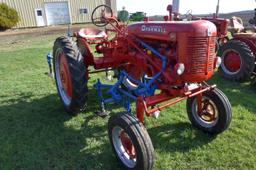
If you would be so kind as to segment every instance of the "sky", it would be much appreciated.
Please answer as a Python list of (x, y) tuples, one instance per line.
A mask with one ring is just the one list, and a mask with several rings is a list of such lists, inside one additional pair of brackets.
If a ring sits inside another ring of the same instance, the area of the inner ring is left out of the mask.
[[(166, 15), (168, 14), (166, 10), (168, 4), (172, 4), (172, 0), (117, 0), (117, 10), (121, 10), (123, 6), (125, 7), (128, 12), (132, 13), (137, 11), (141, 11), (146, 12), (148, 16), (155, 15)], [(180, 13), (181, 13), (185, 14), (187, 11), (191, 9), (193, 14), (211, 14), (215, 12), (216, 11), (217, 1), (219, 0), (180, 0)], [(256, 8), (256, 4), (255, 0), (220, 0), (220, 13), (226, 13), (245, 10), (252, 10)]]

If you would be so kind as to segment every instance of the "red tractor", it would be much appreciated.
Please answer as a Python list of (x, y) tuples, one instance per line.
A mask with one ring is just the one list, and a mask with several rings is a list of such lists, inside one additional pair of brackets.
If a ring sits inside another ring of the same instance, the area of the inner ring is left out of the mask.
[[(242, 82), (243, 81), (248, 80), (254, 75), (256, 75), (255, 72), (255, 68), (256, 46), (256, 35), (255, 30), (256, 26), (253, 31), (248, 31), (244, 28), (243, 23), (241, 19), (237, 17), (232, 17), (230, 21), (231, 27), (232, 27), (231, 31), (232, 35), (233, 38), (221, 46), (219, 52), (219, 56), (221, 56), (222, 60), (223, 61), (219, 70), (220, 75), (230, 80)], [(249, 21), (253, 24), (255, 24), (253, 19)], [(253, 18), (256, 18), (256, 10), (255, 13), (255, 17)]]
[[(126, 25), (117, 21), (113, 14), (111, 8), (105, 5), (100, 5), (92, 12), (92, 21), (96, 26), (101, 27), (108, 25), (105, 30), (93, 28), (84, 28), (74, 34), (75, 41), (67, 37), (60, 37), (56, 39), (53, 49), (53, 59), (55, 80), (59, 96), (64, 106), (68, 112), (74, 114), (86, 108), (88, 90), (87, 83), (92, 73), (99, 72), (103, 72), (107, 70), (115, 70), (116, 76), (116, 83), (112, 84), (104, 84), (99, 80), (94, 84), (94, 88), (97, 90), (101, 108), (99, 116), (107, 116), (106, 104), (111, 103), (121, 103), (125, 111), (120, 113), (114, 114), (109, 118), (108, 125), (108, 132), (111, 145), (115, 154), (122, 165), (127, 169), (152, 169), (154, 160), (154, 149), (149, 135), (143, 124), (144, 120), (144, 116), (153, 116), (158, 117), (161, 110), (180, 101), (187, 100), (186, 104), (188, 117), (193, 126), (205, 132), (216, 135), (227, 129), (230, 125), (232, 114), (230, 102), (223, 92), (216, 88), (216, 85), (210, 85), (205, 82), (213, 76), (214, 71), (220, 64), (220, 58), (216, 57), (215, 48), (215, 43), (217, 35), (216, 27), (212, 22), (202, 20), (181, 22), (171, 21), (142, 22)], [(134, 111), (131, 105), (132, 101), (136, 103), (136, 108)], [(94, 50), (102, 56), (94, 57)], [(95, 67), (93, 71), (90, 70), (91, 66)]]

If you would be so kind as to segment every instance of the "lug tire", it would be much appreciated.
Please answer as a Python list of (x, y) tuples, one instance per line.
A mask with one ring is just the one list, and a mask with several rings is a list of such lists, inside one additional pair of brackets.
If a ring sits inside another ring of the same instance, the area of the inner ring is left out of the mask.
[[(153, 166), (154, 156), (154, 149), (150, 138), (147, 131), (143, 125), (143, 124), (139, 122), (136, 118), (128, 113), (124, 112), (120, 113), (118, 113), (114, 115), (109, 119), (108, 126), (108, 131), (110, 142), (112, 146), (112, 148), (117, 158), (125, 169), (129, 169), (136, 170), (134, 169), (147, 170), (151, 170)], [(134, 147), (136, 155), (136, 162), (131, 164), (129, 164), (129, 160), (119, 155), (123, 155), (126, 153), (120, 153), (120, 149), (116, 141), (118, 140), (117, 137), (118, 133), (116, 133), (116, 129), (120, 129), (126, 133), (129, 137)], [(127, 161), (128, 160), (128, 164)]]
[(217, 116), (215, 120), (211, 123), (212, 122), (207, 122), (205, 121), (198, 115), (196, 105), (197, 107), (197, 101), (196, 97), (188, 98), (187, 101), (187, 105), (186, 103), (188, 117), (191, 122), (193, 126), (205, 132), (212, 134), (218, 134), (222, 132), (228, 128), (230, 124), (232, 118), (232, 114), (231, 105), (228, 99), (223, 92), (216, 88), (214, 90), (207, 92), (203, 93), (203, 100), (205, 99), (210, 101), (215, 108), (217, 112)]
[[(220, 55), (222, 59), (222, 63), (218, 71), (221, 76), (227, 79), (234, 81), (242, 82), (250, 79), (250, 78), (255, 67), (255, 58), (252, 51), (251, 52), (250, 47), (243, 42), (236, 40), (231, 40), (221, 46), (219, 52), (219, 57)], [(225, 65), (224, 61), (226, 54), (230, 51), (235, 51), (239, 54), (241, 62), (241, 64), (240, 68), (237, 72), (233, 72), (228, 70), (226, 65)]]
[[(75, 115), (80, 111), (84, 110), (86, 106), (88, 89), (87, 86), (86, 69), (83, 58), (76, 44), (66, 37), (61, 37), (57, 38), (54, 44), (53, 51), (53, 60), (55, 79), (56, 84), (59, 96), (65, 108), (70, 114)], [(70, 98), (70, 102), (66, 102), (61, 94), (62, 93), (61, 88), (57, 80), (58, 68), (58, 59), (59, 55), (63, 55), (65, 57), (68, 67), (69, 77), (72, 87), (71, 92), (72, 90), (72, 95)]]

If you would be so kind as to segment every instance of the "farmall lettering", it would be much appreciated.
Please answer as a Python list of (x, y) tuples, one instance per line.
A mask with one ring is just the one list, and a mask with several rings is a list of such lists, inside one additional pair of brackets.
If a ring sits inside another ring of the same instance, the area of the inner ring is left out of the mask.
[(142, 25), (141, 27), (141, 31), (144, 32), (155, 32), (162, 33), (166, 33), (166, 29), (161, 26), (150, 26)]

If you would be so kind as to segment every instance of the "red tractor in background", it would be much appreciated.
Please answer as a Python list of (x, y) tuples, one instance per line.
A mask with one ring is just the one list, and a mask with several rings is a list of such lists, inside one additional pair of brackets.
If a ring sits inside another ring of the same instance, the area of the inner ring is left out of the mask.
[[(243, 23), (241, 19), (237, 17), (232, 17), (230, 21), (231, 27), (232, 29), (230, 30), (233, 38), (221, 46), (219, 52), (219, 56), (221, 56), (222, 60), (223, 61), (219, 70), (220, 75), (230, 80), (242, 82), (243, 81), (251, 79), (252, 77), (256, 75), (255, 70), (256, 45), (256, 35), (255, 31), (256, 25), (253, 21), (255, 20), (250, 20), (252, 24), (254, 24), (254, 30), (250, 31), (246, 31), (246, 30), (243, 25)], [(256, 9), (255, 12), (255, 17), (253, 18), (256, 18)]]
[[(217, 31), (215, 25), (208, 21), (201, 20), (180, 22), (172, 21), (148, 21), (126, 25), (117, 21), (113, 14), (112, 9), (104, 4), (96, 8), (92, 14), (92, 23), (99, 27), (105, 27), (105, 30), (94, 28), (84, 28), (74, 34), (73, 40), (69, 37), (60, 37), (56, 39), (53, 49), (53, 61), (56, 84), (59, 96), (66, 110), (71, 113), (75, 114), (86, 108), (88, 90), (87, 84), (93, 73), (103, 72), (107, 70), (115, 70), (116, 84), (104, 84), (99, 80), (92, 86), (97, 90), (101, 109), (98, 115), (104, 117), (108, 115), (106, 104), (111, 103), (121, 103), (126, 111), (111, 115), (108, 122), (108, 129), (109, 139), (116, 157), (126, 169), (152, 169), (154, 160), (154, 149), (150, 138), (144, 126), (144, 116), (153, 116), (158, 117), (161, 110), (180, 101), (187, 100), (186, 104), (188, 117), (194, 127), (211, 134), (219, 134), (229, 127), (232, 115), (231, 105), (227, 97), (214, 85), (210, 85), (205, 82), (213, 76), (214, 71), (220, 64), (220, 58), (216, 57), (215, 44), (217, 36)], [(136, 103), (135, 111), (131, 106), (132, 102)], [(101, 56), (95, 58), (94, 50)]]
[[(244, 28), (242, 20), (238, 17), (232, 17), (230, 20), (218, 17), (219, 13), (219, 6), (220, 0), (218, 0), (217, 8), (216, 9), (216, 13), (211, 17), (201, 17), (203, 18), (196, 17), (191, 14), (191, 10), (185, 14), (185, 18), (189, 18), (189, 20), (207, 20), (215, 24), (217, 28), (218, 42), (215, 47), (219, 47), (218, 54), (222, 60), (221, 66), (218, 71), (221, 76), (230, 80), (239, 81), (243, 81), (248, 80), (254, 76), (253, 83), (256, 83), (255, 75), (256, 75), (255, 65), (256, 49), (256, 33), (252, 32), (249, 32)], [(179, 20), (180, 15), (179, 12), (179, 0), (173, 0), (173, 9), (175, 10), (170, 12), (174, 14), (174, 20)], [(249, 21), (254, 27), (254, 32), (256, 29), (256, 9), (254, 18)], [(229, 23), (231, 26), (231, 30), (229, 30), (231, 33), (233, 38), (230, 40), (227, 35), (228, 33), (228, 27)], [(168, 9), (172, 9), (171, 5)]]

